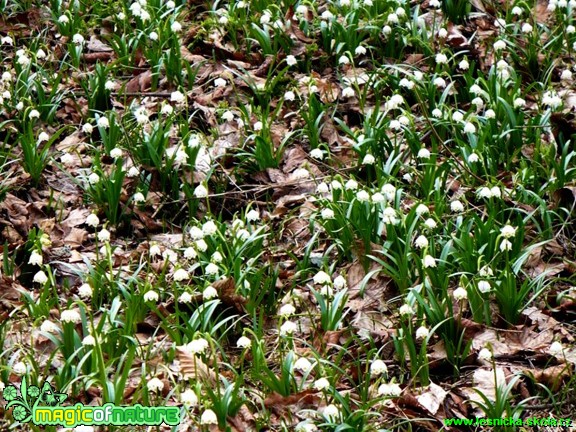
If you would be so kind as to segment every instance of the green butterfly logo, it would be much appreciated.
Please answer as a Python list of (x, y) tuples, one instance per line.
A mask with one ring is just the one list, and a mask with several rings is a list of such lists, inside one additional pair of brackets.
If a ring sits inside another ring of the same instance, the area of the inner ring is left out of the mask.
[(5, 388), (2, 395), (7, 402), (5, 409), (13, 408), (12, 413), (13, 418), (17, 421), (24, 423), (30, 422), (34, 408), (41, 404), (54, 407), (63, 403), (67, 398), (66, 394), (56, 392), (48, 382), (44, 382), (42, 389), (34, 385), (28, 386), (26, 377), (23, 377), (22, 382), (19, 389), (16, 385), (10, 385)]

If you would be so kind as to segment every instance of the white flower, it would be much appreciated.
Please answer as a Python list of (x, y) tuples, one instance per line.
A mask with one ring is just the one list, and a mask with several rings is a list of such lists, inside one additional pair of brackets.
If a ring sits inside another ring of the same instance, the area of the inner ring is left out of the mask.
[(339, 57), (338, 63), (342, 65), (346, 65), (350, 63), (350, 61), (348, 57), (344, 55), (343, 55)]
[(373, 194), (371, 198), (373, 203), (377, 203), (375, 204), (381, 203), (386, 201), (384, 195), (379, 192), (377, 192)]
[(383, 27), (382, 32), (384, 35), (388, 35), (392, 32), (392, 28), (389, 26), (387, 25)]
[(512, 250), (513, 245), (512, 244), (509, 240), (504, 239), (501, 243), (500, 246), (500, 250), (503, 251), (507, 251)]
[(61, 316), (61, 321), (67, 323), (73, 323), (75, 324), (80, 322), (81, 321), (81, 317), (78, 311), (69, 309), (67, 310), (62, 311)]
[(204, 237), (204, 233), (202, 229), (198, 227), (194, 226), (190, 228), (189, 233), (190, 236), (192, 240), (196, 240), (203, 239)]
[(489, 282), (484, 280), (482, 280), (478, 282), (478, 290), (482, 293), (486, 293), (490, 291), (491, 290), (491, 286)]
[(461, 122), (463, 120), (464, 116), (460, 111), (455, 111), (452, 115), (452, 119), (457, 122)]
[(208, 191), (206, 187), (204, 185), (200, 184), (194, 190), (194, 194), (196, 198), (202, 198), (207, 197), (208, 193)]
[(399, 312), (401, 316), (410, 316), (414, 314), (415, 313), (412, 307), (408, 304), (404, 304), (399, 308)]
[(211, 285), (204, 289), (204, 290), (202, 294), (203, 298), (203, 300), (210, 300), (218, 297), (218, 293), (216, 289), (212, 286)]
[(382, 185), (381, 191), (385, 196), (388, 201), (390, 201), (394, 200), (396, 194), (396, 190), (395, 186), (389, 183)]
[(415, 242), (415, 246), (420, 249), (426, 248), (427, 247), (429, 243), (427, 239), (424, 235), (420, 235), (420, 236), (416, 238)]
[(533, 26), (528, 23), (524, 23), (521, 28), (521, 31), (524, 33), (531, 33), (533, 30)]
[(429, 213), (429, 209), (426, 205), (422, 204), (419, 204), (416, 208), (416, 214), (420, 216)]
[(227, 81), (225, 79), (221, 78), (217, 78), (216, 80), (215, 78), (214, 85), (216, 87), (225, 87), (227, 85)]
[(157, 302), (159, 299), (159, 295), (156, 291), (152, 290), (150, 290), (145, 293), (143, 297), (144, 301), (149, 302)]
[(415, 84), (414, 82), (406, 78), (400, 79), (399, 86), (402, 87), (406, 88), (410, 90), (414, 88)]
[(294, 314), (296, 311), (295, 307), (290, 303), (288, 303), (284, 305), (279, 309), (279, 315), (282, 317), (288, 317)]
[(465, 59), (464, 59), (459, 62), (458, 67), (461, 70), (468, 70), (470, 65), (469, 66), (469, 62)]
[(487, 265), (480, 268), (479, 273), (479, 275), (484, 277), (489, 276), (493, 276), (493, 272), (491, 268)]
[(40, 116), (40, 114), (38, 110), (34, 109), (30, 111), (29, 116), (30, 119), (37, 118), (41, 117)]
[(188, 280), (190, 277), (188, 272), (184, 269), (180, 268), (174, 272), (173, 277), (174, 281), (180, 282), (186, 280)]
[(453, 293), (453, 296), (456, 301), (459, 301), (467, 299), (468, 296), (467, 291), (466, 289), (462, 287), (458, 287)]
[(512, 8), (512, 14), (518, 16), (522, 15), (523, 11), (522, 7), (516, 6)]
[(123, 152), (121, 148), (115, 147), (110, 152), (110, 156), (115, 159), (120, 158), (123, 156)]
[(48, 278), (45, 272), (41, 270), (34, 275), (33, 280), (36, 283), (38, 283), (42, 285), (46, 283), (48, 280)]
[(445, 39), (448, 35), (448, 31), (444, 28), (442, 28), (438, 30), (437, 34), (440, 39)]
[(92, 213), (86, 218), (85, 222), (88, 226), (95, 227), (97, 227), (100, 222), (100, 221), (97, 215), (93, 213)]
[(371, 154), (369, 153), (365, 155), (363, 159), (362, 164), (367, 165), (371, 165), (375, 163), (375, 157)]
[(133, 178), (139, 175), (140, 172), (139, 169), (133, 166), (128, 171), (126, 175), (130, 178)]
[(493, 46), (494, 50), (498, 51), (502, 50), (506, 48), (506, 43), (502, 40), (497, 40), (499, 41), (495, 42)]
[(470, 133), (472, 134), (476, 132), (476, 127), (470, 122), (466, 122), (464, 126), (464, 132), (466, 133)]
[(501, 235), (505, 238), (510, 238), (515, 236), (517, 228), (514, 227), (510, 225), (505, 225), (501, 230)]
[(210, 263), (206, 266), (205, 271), (205, 273), (208, 275), (215, 275), (219, 273), (219, 268), (216, 264), (212, 263)]
[(427, 149), (425, 148), (423, 148), (419, 150), (417, 157), (421, 159), (429, 159), (431, 155), (430, 151)]
[(147, 381), (147, 389), (151, 392), (158, 392), (162, 391), (164, 387), (164, 383), (159, 379), (155, 377)]
[(294, 368), (295, 370), (299, 370), (303, 372), (307, 372), (311, 370), (313, 366), (311, 362), (306, 358), (304, 357), (299, 357), (294, 364)]
[(389, 14), (387, 18), (387, 22), (390, 24), (394, 24), (399, 22), (399, 19), (397, 15), (398, 14), (392, 13), (390, 14)]
[(374, 376), (377, 376), (388, 373), (388, 369), (385, 363), (380, 359), (376, 359), (371, 362), (370, 367), (370, 374)]
[(263, 24), (267, 24), (269, 23), (271, 19), (271, 15), (270, 15), (269, 11), (265, 11), (261, 17), (260, 19), (260, 23)]
[(207, 250), (208, 246), (206, 242), (202, 239), (195, 241), (195, 243), (196, 247), (199, 251), (204, 252)]
[(133, 201), (136, 203), (141, 203), (146, 201), (146, 199), (144, 195), (140, 192), (138, 192), (133, 195)]
[(365, 202), (370, 200), (370, 195), (367, 191), (363, 190), (361, 190), (357, 192), (356, 197), (360, 202)]
[(552, 92), (547, 92), (543, 94), (542, 102), (543, 104), (548, 106), (553, 109), (557, 108), (562, 104), (562, 100), (556, 93)]
[(19, 362), (12, 365), (12, 372), (17, 375), (21, 376), (27, 373), (27, 368), (26, 364), (22, 362)]
[(51, 333), (53, 334), (57, 332), (59, 328), (56, 324), (49, 320), (45, 320), (40, 327), (41, 332)]
[(191, 389), (188, 389), (183, 392), (182, 392), (180, 396), (180, 400), (185, 406), (189, 407), (193, 407), (197, 405), (198, 403), (198, 398), (195, 392)]
[(87, 336), (83, 338), (82, 343), (85, 346), (94, 346), (96, 345), (96, 341), (95, 337), (91, 335), (87, 335)]
[(394, 383), (385, 383), (380, 385), (378, 389), (378, 393), (379, 395), (384, 396), (397, 397), (401, 395), (402, 391), (401, 387), (398, 384)]
[(313, 278), (314, 283), (320, 285), (328, 284), (332, 283), (331, 277), (327, 273), (323, 271), (319, 271)]
[(468, 159), (467, 159), (469, 163), (475, 163), (479, 161), (479, 157), (476, 153), (472, 152), (468, 157)]
[(281, 336), (290, 335), (294, 333), (297, 329), (297, 324), (292, 321), (287, 320), (289, 321), (284, 322), (280, 328), (280, 334)]
[(159, 37), (158, 33), (154, 31), (153, 31), (149, 33), (149, 39), (153, 41), (157, 41)]
[(248, 337), (244, 336), (243, 336), (239, 338), (237, 342), (237, 347), (240, 348), (244, 349), (245, 348), (249, 348), (251, 345), (251, 341)]
[(81, 45), (84, 41), (85, 40), (83, 36), (79, 34), (75, 34), (72, 39), (74, 44), (79, 45)]
[(69, 17), (66, 15), (61, 15), (60, 17), (59, 15), (58, 22), (59, 22), (63, 24), (69, 23)]
[(263, 126), (263, 123), (260, 121), (257, 122), (253, 124), (255, 125), (253, 127), (255, 131), (259, 131), (262, 130)]
[(576, 32), (576, 27), (572, 25), (568, 25), (565, 30), (567, 34), (572, 34)]
[(342, 91), (342, 96), (345, 98), (350, 98), (355, 96), (355, 92), (353, 88), (351, 87), (345, 87)]
[(501, 198), (501, 192), (499, 187), (495, 186), (494, 186), (490, 189), (492, 196), (492, 197), (499, 198)]
[(427, 218), (429, 219), (425, 220), (424, 225), (429, 229), (433, 229), (437, 227), (437, 225), (436, 221), (431, 218)]
[(439, 77), (436, 77), (433, 81), (434, 85), (438, 87), (439, 88), (445, 88), (446, 86), (446, 82), (443, 78)]
[(246, 220), (249, 222), (254, 222), (260, 220), (260, 215), (258, 211), (254, 209), (251, 209), (246, 215)]
[(325, 378), (324, 377), (317, 379), (314, 383), (314, 388), (319, 391), (322, 391), (329, 388), (330, 386), (330, 382)]
[(347, 285), (346, 279), (341, 275), (340, 275), (334, 279), (333, 284), (336, 289), (340, 290), (346, 287)]
[(448, 62), (448, 58), (445, 54), (441, 53), (438, 53), (435, 58), (436, 63), (439, 64), (445, 64)]
[(484, 198), (490, 198), (492, 197), (492, 193), (490, 188), (486, 187), (483, 187), (479, 189), (477, 193), (479, 197)]
[(481, 109), (484, 105), (484, 102), (482, 98), (478, 97), (475, 97), (471, 102), (472, 104), (476, 106), (477, 109)]
[(284, 95), (284, 99), (288, 101), (294, 101), (295, 99), (295, 93), (292, 91), (287, 91)]
[(429, 335), (429, 329), (425, 326), (420, 326), (416, 331), (416, 338), (417, 340), (426, 339)]
[(288, 65), (289, 66), (293, 66), (297, 64), (297, 60), (295, 56), (291, 55), (288, 55), (286, 58), (286, 62)]
[(215, 263), (220, 263), (223, 261), (223, 257), (221, 253), (217, 251), (212, 254), (211, 261)]
[(440, 0), (430, 0), (429, 2), (429, 6), (432, 7), (439, 8), (441, 7), (441, 3)]
[(464, 207), (462, 203), (458, 200), (455, 200), (450, 203), (450, 205), (451, 211), (457, 213), (464, 211)]
[(43, 264), (43, 256), (40, 254), (35, 250), (31, 253), (28, 263), (28, 264), (40, 266)]
[(485, 348), (483, 348), (478, 354), (478, 359), (482, 361), (489, 361), (493, 358), (492, 353), (489, 349)]
[(423, 264), (424, 268), (432, 268), (436, 267), (436, 259), (430, 255), (425, 255), (424, 259), (423, 260)]
[(175, 91), (171, 93), (171, 98), (169, 99), (173, 102), (177, 103), (181, 103), (185, 101), (186, 100), (186, 96), (181, 92), (179, 91)]
[(216, 224), (211, 220), (209, 220), (202, 225), (202, 231), (205, 236), (210, 236), (214, 234), (218, 231), (218, 228)]
[(174, 32), (180, 32), (182, 30), (182, 26), (178, 21), (174, 21), (171, 25), (171, 30)]
[(181, 303), (186, 304), (191, 302), (192, 300), (192, 295), (188, 292), (183, 292), (178, 299), (178, 302)]
[(563, 354), (564, 348), (561, 342), (557, 341), (556, 341), (552, 343), (549, 348), (548, 351), (551, 355), (555, 356)]
[(209, 346), (209, 344), (207, 340), (203, 338), (199, 338), (193, 340), (189, 343), (186, 345), (186, 349), (192, 354), (199, 354), (204, 353)]
[(318, 148), (311, 150), (310, 155), (312, 158), (316, 159), (321, 160), (324, 158), (324, 154), (322, 150)]
[(520, 98), (516, 98), (515, 100), (514, 98), (513, 104), (514, 108), (521, 108), (525, 106), (526, 105), (526, 101), (524, 99)]
[(321, 414), (325, 415), (323, 416), (333, 422), (335, 422), (340, 418), (341, 414), (339, 409), (333, 404), (329, 404), (331, 405), (326, 406)]
[(97, 121), (97, 126), (101, 128), (106, 129), (108, 128), (110, 124), (108, 118), (104, 117), (100, 117)]
[(355, 190), (358, 188), (358, 184), (355, 180), (351, 179), (346, 182), (345, 187), (346, 190)]
[(367, 50), (364, 46), (360, 45), (357, 48), (356, 46), (355, 53), (357, 55), (362, 55), (366, 54)]
[(97, 237), (99, 241), (105, 242), (109, 241), (111, 236), (109, 231), (107, 229), (103, 228), (99, 233), (98, 231)]
[(562, 71), (560, 78), (565, 81), (571, 81), (572, 79), (572, 72), (568, 69)]
[(87, 283), (83, 283), (78, 289), (78, 295), (82, 298), (88, 299), (92, 297), (93, 293), (92, 287)]

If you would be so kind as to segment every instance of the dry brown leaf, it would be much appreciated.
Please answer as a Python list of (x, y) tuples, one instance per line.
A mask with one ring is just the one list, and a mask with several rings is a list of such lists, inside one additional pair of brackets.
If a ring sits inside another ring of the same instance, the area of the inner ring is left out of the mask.
[(267, 397), (264, 402), (264, 406), (268, 408), (284, 408), (291, 405), (315, 405), (320, 401), (320, 397), (316, 391), (311, 389), (310, 389), (291, 395), (287, 396), (283, 396), (275, 392), (274, 392)]
[(199, 379), (213, 384), (217, 383), (217, 375), (202, 359), (192, 354), (184, 347), (176, 347), (177, 357), (180, 363), (180, 372), (183, 379)]
[(425, 389), (426, 391), (416, 397), (419, 405), (424, 408), (433, 415), (437, 413), (440, 407), (443, 403), (447, 393), (443, 388), (436, 384), (431, 382), (429, 386)]

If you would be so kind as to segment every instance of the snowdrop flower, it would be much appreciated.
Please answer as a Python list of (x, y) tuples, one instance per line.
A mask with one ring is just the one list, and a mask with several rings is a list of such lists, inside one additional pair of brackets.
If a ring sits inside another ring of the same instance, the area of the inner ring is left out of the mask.
[(356, 197), (360, 202), (365, 202), (370, 200), (370, 195), (367, 191), (363, 190), (361, 190), (357, 192)]
[(378, 376), (384, 374), (386, 374), (388, 371), (386, 364), (380, 359), (376, 359), (371, 362), (370, 367), (370, 374), (373, 376)]
[(208, 246), (205, 240), (201, 239), (195, 242), (196, 247), (198, 251), (204, 252), (207, 250)]
[(121, 148), (115, 147), (110, 152), (110, 156), (115, 159), (121, 158), (123, 156), (123, 152)]
[(443, 114), (441, 110), (437, 108), (435, 108), (432, 112), (432, 116), (435, 118), (441, 118)]
[(87, 283), (83, 283), (78, 289), (78, 294), (81, 298), (88, 299), (92, 297), (93, 293), (92, 287)]
[(297, 59), (292, 55), (288, 55), (286, 58), (286, 62), (288, 65), (289, 66), (293, 66), (297, 64)]
[(425, 214), (429, 213), (429, 209), (426, 205), (422, 204), (419, 204), (416, 208), (416, 214), (420, 216), (424, 214)]
[(81, 321), (81, 317), (78, 311), (69, 309), (64, 311), (63, 310), (60, 318), (62, 322), (69, 323), (77, 324)]
[(457, 200), (455, 200), (450, 203), (450, 205), (451, 211), (455, 213), (459, 213), (463, 211), (464, 211), (464, 207), (461, 201)]
[(368, 153), (368, 154), (365, 155), (363, 159), (362, 164), (367, 165), (371, 165), (375, 163), (375, 159), (374, 156)]
[(391, 207), (386, 207), (388, 208), (385, 208), (382, 214), (382, 221), (386, 224), (391, 224), (396, 225), (399, 221), (396, 216), (396, 211), (395, 209)]
[(211, 285), (206, 288), (205, 288), (203, 292), (202, 291), (203, 300), (210, 300), (218, 297), (218, 293), (216, 289), (212, 286)]
[(186, 280), (188, 280), (190, 277), (188, 272), (184, 269), (180, 268), (174, 272), (173, 277), (174, 281), (180, 282)]
[(97, 215), (93, 213), (92, 213), (86, 218), (85, 222), (88, 226), (95, 227), (97, 227), (100, 221)]
[(200, 423), (203, 425), (207, 425), (214, 424), (214, 425), (218, 424), (218, 419), (216, 414), (213, 410), (209, 409), (206, 409), (202, 414), (200, 419)]
[(194, 194), (196, 198), (203, 198), (207, 197), (208, 193), (208, 191), (207, 189), (204, 185), (200, 184), (194, 190)]
[(526, 101), (524, 99), (520, 98), (516, 98), (515, 100), (514, 98), (513, 104), (514, 108), (521, 108), (525, 106), (526, 105)]
[(283, 336), (288, 335), (292, 335), (297, 329), (297, 324), (293, 322), (288, 320), (289, 321), (284, 322), (280, 328), (280, 335)]
[(311, 362), (306, 358), (304, 357), (299, 357), (294, 364), (294, 368), (295, 370), (299, 370), (303, 372), (307, 372), (311, 370), (313, 366)]
[(464, 126), (464, 132), (466, 133), (470, 133), (472, 134), (476, 132), (476, 127), (470, 122), (466, 122), (466, 123)]
[(453, 296), (456, 301), (459, 301), (467, 299), (467, 293), (466, 289), (462, 287), (458, 287), (453, 293)]
[(321, 160), (324, 158), (324, 154), (322, 150), (318, 148), (311, 150), (310, 155), (312, 158), (316, 159)]
[(472, 104), (476, 106), (477, 109), (481, 109), (484, 105), (484, 101), (479, 97), (475, 97), (471, 102)]
[(439, 8), (441, 7), (441, 3), (440, 0), (430, 0), (429, 3), (429, 5), (430, 7)]
[(183, 103), (186, 99), (185, 95), (182, 92), (178, 91), (174, 91), (173, 93), (172, 91), (170, 98), (171, 102), (179, 103)]
[(495, 42), (493, 46), (494, 50), (498, 51), (502, 50), (506, 48), (506, 43), (502, 40), (497, 40), (499, 41)]
[(40, 114), (38, 110), (34, 109), (30, 111), (29, 116), (30, 119), (36, 119), (40, 117)]
[(564, 70), (563, 70), (561, 74), (560, 79), (564, 81), (571, 81), (572, 79), (572, 72), (568, 69)]
[(350, 190), (355, 190), (358, 188), (358, 184), (355, 180), (351, 179), (347, 181), (345, 185), (345, 189)]
[(521, 28), (521, 31), (524, 33), (531, 33), (533, 30), (533, 26), (528, 23), (524, 23)]
[(205, 236), (210, 236), (215, 234), (218, 230), (218, 226), (213, 222), (215, 221), (209, 220), (202, 225), (202, 231)]
[(479, 269), (479, 275), (484, 277), (489, 276), (493, 276), (493, 271), (490, 267), (486, 265)]
[(298, 168), (300, 169), (296, 169), (293, 173), (294, 179), (299, 180), (305, 179), (309, 178), (310, 174), (308, 170), (304, 168)]
[(446, 86), (446, 82), (443, 78), (439, 77), (436, 77), (433, 82), (436, 87), (441, 88), (445, 88)]
[(324, 194), (329, 192), (329, 186), (324, 182), (320, 182), (322, 183), (319, 183), (316, 189), (316, 192), (320, 194)]
[(495, 186), (490, 189), (492, 196), (493, 197), (497, 198), (501, 198), (501, 192), (499, 187)]
[(523, 9), (521, 7), (517, 6), (513, 7), (511, 12), (512, 12), (513, 15), (519, 16), (523, 14)]
[(343, 55), (339, 58), (338, 63), (342, 65), (346, 65), (350, 63), (350, 59), (347, 56)]
[(339, 409), (333, 404), (329, 404), (331, 405), (326, 406), (323, 411), (322, 414), (328, 419), (332, 422), (335, 422), (340, 418), (341, 414)]
[(60, 17), (59, 15), (58, 22), (59, 22), (63, 24), (67, 24), (70, 21), (68, 16), (66, 15), (61, 15)]
[(313, 278), (313, 280), (314, 284), (323, 285), (332, 283), (331, 277), (327, 273), (323, 271), (319, 271)]
[(371, 198), (373, 203), (374, 203), (378, 204), (386, 201), (384, 195), (378, 192), (377, 192), (373, 194)]
[(328, 220), (329, 219), (333, 219), (335, 216), (334, 212), (332, 209), (328, 208), (324, 208), (321, 212), (321, 215), (322, 219)]
[(100, 117), (97, 121), (97, 126), (101, 128), (106, 129), (109, 127), (109, 122), (108, 118), (104, 117)]
[(408, 304), (404, 304), (399, 308), (399, 312), (401, 316), (411, 316), (415, 313), (412, 307)]
[(161, 255), (161, 250), (159, 246), (160, 245), (154, 244), (152, 246), (151, 244), (149, 251), (149, 255), (152, 257)]
[(556, 93), (552, 92), (547, 92), (543, 94), (542, 102), (543, 104), (550, 107), (550, 108), (555, 109), (559, 107), (562, 103), (562, 100)]
[(501, 235), (505, 238), (507, 239), (515, 236), (517, 228), (514, 227), (510, 225), (505, 225), (501, 230)]
[(41, 270), (34, 275), (33, 280), (34, 282), (42, 285), (46, 283), (48, 280), (48, 278), (45, 272)]
[(437, 264), (436, 263), (436, 259), (430, 255), (425, 255), (423, 262), (424, 269), (425, 268), (435, 268)]
[(178, 21), (174, 21), (171, 25), (171, 28), (172, 32), (180, 32), (182, 30), (182, 26)]
[(82, 339), (82, 345), (87, 346), (94, 346), (96, 345), (96, 341), (95, 337), (91, 335), (88, 335)]
[(296, 310), (293, 304), (289, 303), (288, 303), (284, 305), (279, 309), (279, 315), (282, 317), (288, 317), (292, 315), (296, 312)]
[(284, 95), (284, 99), (288, 101), (294, 101), (295, 99), (295, 93), (292, 91), (287, 91)]
[(49, 320), (45, 320), (40, 327), (40, 329), (42, 332), (54, 334), (58, 331), (59, 328), (56, 324)]
[(401, 87), (402, 87), (406, 88), (410, 90), (414, 88), (415, 87), (415, 83), (412, 81), (405, 78), (404, 78), (400, 80), (399, 85)]
[(142, 203), (146, 201), (146, 200), (145, 196), (140, 192), (138, 192), (133, 195), (133, 201), (136, 203)]
[(216, 87), (225, 87), (227, 85), (227, 81), (225, 79), (221, 78), (217, 78), (216, 80), (215, 78), (214, 85)]
[(417, 157), (421, 159), (429, 159), (431, 155), (430, 151), (427, 149), (425, 148), (423, 148), (419, 150)]
[(189, 407), (193, 407), (197, 405), (198, 403), (198, 398), (195, 392), (191, 389), (188, 389), (183, 392), (182, 392), (180, 396), (180, 400), (185, 406)]
[(493, 354), (492, 356), (492, 352), (489, 349), (485, 348), (483, 348), (478, 354), (478, 358), (479, 360), (488, 362), (488, 361), (492, 360)]
[(425, 227), (429, 229), (433, 229), (437, 227), (437, 223), (432, 218), (428, 218), (424, 223)]
[(260, 19), (260, 23), (262, 24), (266, 24), (270, 23), (271, 19), (271, 15), (269, 11), (265, 10), (263, 14)]
[(563, 354), (564, 348), (561, 342), (557, 341), (556, 341), (552, 343), (549, 348), (548, 351), (551, 355), (555, 356)]
[(486, 187), (483, 187), (479, 189), (477, 193), (480, 198), (490, 198), (492, 197), (492, 193), (490, 188)]
[(469, 62), (465, 59), (464, 59), (459, 62), (458, 67), (459, 69), (464, 71), (469, 69)]
[(425, 339), (430, 335), (429, 330), (425, 325), (421, 326), (416, 330), (416, 339), (419, 340)]
[(364, 55), (366, 54), (367, 50), (364, 46), (360, 45), (357, 48), (356, 46), (355, 53), (357, 55)]
[(85, 40), (83, 36), (79, 34), (75, 34), (72, 39), (74, 44), (79, 45), (81, 45)]
[(74, 164), (74, 157), (69, 153), (64, 153), (60, 158), (61, 161), (63, 165), (68, 166), (70, 166)]
[(448, 59), (446, 55), (442, 53), (438, 53), (435, 57), (435, 60), (437, 64), (446, 64), (448, 61)]
[(382, 32), (384, 35), (388, 35), (392, 32), (392, 28), (389, 26), (387, 25), (383, 27)]
[(482, 293), (486, 293), (490, 291), (491, 290), (491, 286), (489, 282), (484, 280), (482, 280), (478, 282), (478, 290)]
[(40, 266), (43, 264), (43, 256), (35, 250), (31, 253), (28, 263), (28, 264)]
[(401, 387), (398, 384), (394, 383), (383, 383), (385, 384), (381, 384), (378, 388), (378, 394), (382, 396), (397, 397), (401, 395), (402, 391)]
[(420, 249), (422, 249), (427, 247), (429, 243), (426, 237), (422, 235), (418, 236), (415, 241), (415, 246)]
[(385, 196), (388, 201), (390, 201), (394, 200), (396, 193), (396, 187), (389, 183), (382, 185), (381, 191)]
[(239, 338), (237, 342), (237, 347), (242, 349), (249, 348), (251, 345), (251, 341), (248, 337), (244, 336), (243, 336)]
[(444, 28), (442, 28), (438, 30), (437, 34), (440, 39), (445, 39), (448, 35), (448, 31)]
[(186, 345), (186, 349), (192, 354), (200, 354), (204, 353), (209, 346), (209, 344), (207, 340), (202, 338), (198, 338), (193, 340), (189, 343)]
[(206, 266), (205, 271), (205, 273), (208, 275), (215, 275), (219, 273), (219, 268), (216, 264), (212, 263), (210, 263)]
[(496, 117), (496, 114), (494, 110), (490, 109), (487, 109), (484, 114), (485, 118), (490, 119), (492, 119)]
[(109, 231), (107, 229), (103, 228), (97, 235), (98, 240), (104, 242), (105, 242), (109, 241), (111, 236)]
[(325, 378), (324, 377), (317, 379), (314, 383), (314, 388), (319, 391), (322, 391), (328, 389), (330, 386), (330, 382)]
[(26, 364), (22, 362), (19, 362), (12, 365), (12, 372), (17, 375), (21, 376), (27, 373), (27, 368)]
[(397, 14), (395, 13), (390, 13), (387, 18), (387, 22), (390, 24), (395, 24), (399, 22), (399, 19)]
[(145, 293), (143, 297), (144, 301), (149, 302), (157, 302), (159, 299), (159, 295), (156, 291), (152, 290), (150, 290)]

